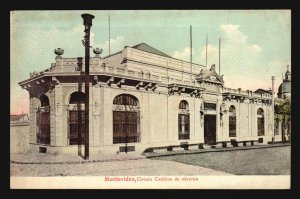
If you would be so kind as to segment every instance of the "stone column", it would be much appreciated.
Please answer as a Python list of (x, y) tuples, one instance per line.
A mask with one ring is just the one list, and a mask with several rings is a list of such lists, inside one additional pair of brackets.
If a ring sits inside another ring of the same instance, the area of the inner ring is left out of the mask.
[(239, 101), (237, 101), (235, 108), (236, 106), (236, 116), (237, 114), (236, 119), (236, 136), (237, 138), (241, 137), (241, 121), (242, 121), (241, 117), (241, 113), (240, 108), (241, 110), (241, 102)]
[(103, 92), (104, 97), (103, 102), (103, 127), (102, 125), (103, 134), (100, 138), (102, 137), (103, 141), (100, 142), (103, 143), (103, 145), (112, 145), (113, 141), (113, 125), (112, 106), (113, 100), (112, 95), (113, 89), (106, 87), (104, 87)]
[[(151, 116), (154, 115), (150, 112), (153, 111), (150, 107), (151, 100), (149, 100), (156, 96), (154, 96), (148, 93), (144, 92), (140, 94), (141, 95), (139, 103), (140, 105), (140, 135), (141, 143), (147, 144), (149, 141), (150, 135), (153, 129), (153, 126), (150, 125), (152, 121), (150, 120), (152, 119)], [(142, 126), (143, 128), (143, 129), (141, 128)], [(143, 119), (142, 117), (143, 115)]]
[(95, 91), (91, 89), (93, 89), (93, 87), (90, 83), (89, 85), (89, 108), (88, 106), (89, 110), (89, 144), (90, 148), (92, 145), (93, 147), (94, 137), (95, 132), (93, 128), (94, 118), (92, 113), (93, 113), (94, 106), (93, 101), (93, 91)]
[(203, 132), (204, 127), (202, 126), (201, 125), (201, 120), (200, 109), (202, 101), (202, 99), (196, 98), (195, 101), (196, 101), (195, 104), (195, 131), (194, 135), (195, 133), (194, 139), (199, 140), (204, 140), (204, 130)]
[(256, 106), (254, 102), (252, 103), (251, 104), (251, 108), (250, 106), (251, 110), (251, 135), (252, 137), (256, 137), (257, 136), (255, 126), (256, 128), (255, 122), (256, 124), (256, 120), (255, 107)]
[(61, 70), (59, 71), (63, 72), (63, 60), (62, 56), (56, 56), (55, 59), (56, 63), (55, 63), (57, 70)]
[(104, 144), (104, 131), (105, 127), (104, 122), (104, 88), (102, 85), (99, 89), (100, 93), (100, 97), (99, 95), (100, 101), (101, 103), (99, 105), (99, 109), (100, 113), (99, 118), (100, 121), (99, 126), (99, 146), (103, 146)]
[(37, 143), (36, 137), (37, 129), (36, 119), (36, 115), (38, 104), (38, 99), (30, 94), (30, 126), (29, 130), (30, 128), (29, 135), (29, 143)]
[(51, 106), (55, 106), (51, 109), (53, 110), (54, 108), (55, 124), (54, 132), (51, 132), (54, 134), (55, 140), (54, 145), (57, 146), (63, 146), (62, 137), (63, 137), (62, 124), (62, 115), (63, 103), (62, 86), (60, 85), (56, 85), (55, 88), (54, 92), (54, 96), (51, 97), (52, 98), (54, 97), (54, 101), (55, 103)]
[(101, 99), (100, 98), (100, 88), (98, 84), (97, 84), (92, 87), (92, 93), (91, 91), (92, 98), (91, 103), (92, 101), (92, 124), (90, 129), (93, 135), (89, 137), (93, 137), (93, 140), (90, 140), (90, 145), (93, 146), (100, 146), (100, 103), (102, 103)]
[(216, 142), (218, 142), (221, 138), (222, 133), (221, 130), (222, 130), (221, 121), (220, 110), (221, 104), (222, 102), (218, 99), (217, 103), (216, 104)]

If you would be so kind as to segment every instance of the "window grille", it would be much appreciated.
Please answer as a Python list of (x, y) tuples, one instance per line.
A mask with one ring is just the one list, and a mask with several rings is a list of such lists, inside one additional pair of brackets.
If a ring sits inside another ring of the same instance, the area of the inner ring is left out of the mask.
[(138, 100), (134, 96), (127, 94), (123, 94), (115, 97), (113, 101), (114, 106), (115, 105), (120, 105), (125, 107), (121, 110), (113, 110), (113, 144), (122, 143), (127, 143), (140, 142), (140, 134), (139, 130), (140, 120), (140, 114), (138, 110), (133, 108), (138, 106)]

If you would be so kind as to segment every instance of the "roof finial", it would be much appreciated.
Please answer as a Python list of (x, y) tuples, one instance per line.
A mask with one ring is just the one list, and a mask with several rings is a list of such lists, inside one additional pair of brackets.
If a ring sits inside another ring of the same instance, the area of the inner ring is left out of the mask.
[(289, 71), (289, 64), (287, 64), (287, 71)]

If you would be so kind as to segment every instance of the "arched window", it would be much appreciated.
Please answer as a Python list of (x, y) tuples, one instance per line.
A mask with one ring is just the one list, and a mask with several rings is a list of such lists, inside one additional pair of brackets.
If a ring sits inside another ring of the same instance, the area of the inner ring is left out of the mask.
[(136, 106), (138, 105), (138, 101), (137, 98), (131, 95), (127, 94), (121, 94), (123, 95), (119, 95), (114, 98), (113, 103), (115, 105), (123, 105)]
[(236, 110), (234, 106), (232, 104), (229, 109), (229, 137), (236, 137)]
[(179, 104), (178, 122), (178, 132), (179, 140), (184, 139), (190, 139), (190, 124), (189, 109), (188, 102), (186, 100), (182, 100)]
[(49, 98), (45, 95), (43, 95), (39, 97), (39, 98), (41, 106), (39, 108), (36, 115), (37, 135), (36, 139), (38, 144), (50, 144), (50, 109)]
[(47, 96), (45, 95), (44, 95), (40, 96), (39, 100), (40, 98), (41, 107), (49, 106), (49, 100)]
[(113, 101), (113, 142), (114, 144), (121, 143), (127, 143), (140, 142), (140, 119), (139, 102), (137, 98), (132, 95), (128, 94), (122, 94), (117, 96), (116, 96)]
[(80, 104), (85, 102), (85, 94), (82, 92), (79, 91), (77, 92), (72, 93), (70, 97), (69, 104)]
[(188, 106), (188, 102), (186, 100), (182, 100), (179, 104), (179, 109), (181, 109), (188, 110), (189, 108)]
[(257, 111), (257, 126), (258, 136), (263, 136), (264, 134), (264, 130), (265, 132), (264, 127), (264, 112), (262, 108), (259, 108)]
[(70, 146), (71, 145), (81, 145), (85, 143), (85, 113), (83, 105), (85, 101), (85, 94), (82, 92), (78, 91), (71, 94), (69, 102), (69, 116), (68, 120), (69, 126), (69, 131), (68, 136)]

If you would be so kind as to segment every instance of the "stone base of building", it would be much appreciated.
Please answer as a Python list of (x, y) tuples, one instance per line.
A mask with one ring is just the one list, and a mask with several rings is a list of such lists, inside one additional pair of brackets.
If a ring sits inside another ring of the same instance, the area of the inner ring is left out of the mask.
[[(147, 149), (151, 148), (164, 147), (166, 148), (170, 146), (177, 146), (190, 145), (189, 149), (199, 148), (199, 144), (200, 145), (210, 146), (208, 144), (204, 144), (204, 140), (198, 139), (200, 140), (181, 140), (165, 142), (147, 143), (148, 144), (143, 143), (139, 143), (117, 144), (106, 146), (89, 146), (89, 151), (90, 155), (102, 153), (110, 154), (125, 153), (125, 152), (132, 153), (142, 154)], [(58, 154), (68, 154), (77, 155), (84, 154), (84, 145), (78, 146), (79, 145), (65, 146), (54, 146), (35, 144), (31, 143), (29, 152), (33, 153), (37, 153)], [(225, 139), (221, 139), (217, 140), (216, 144), (222, 144), (227, 142), (227, 146), (231, 144), (233, 140), (237, 142), (238, 146), (246, 146), (251, 145), (251, 141), (253, 141), (257, 144), (266, 144), (272, 140), (272, 136), (257, 136), (255, 137), (233, 137)], [(247, 141), (246, 145), (244, 145), (244, 141)]]

